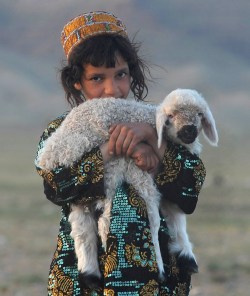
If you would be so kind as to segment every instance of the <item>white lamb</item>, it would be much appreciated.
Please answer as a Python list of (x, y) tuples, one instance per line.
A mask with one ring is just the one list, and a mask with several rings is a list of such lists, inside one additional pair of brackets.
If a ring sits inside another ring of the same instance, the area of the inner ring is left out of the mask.
[[(198, 138), (199, 133), (203, 130), (205, 136), (211, 145), (217, 146), (218, 136), (213, 116), (204, 98), (194, 90), (178, 89), (169, 94), (158, 107), (128, 100), (111, 98), (90, 100), (72, 109), (58, 129), (48, 139), (38, 157), (38, 164), (41, 168), (49, 170), (53, 169), (60, 165), (69, 166), (75, 161), (79, 160), (84, 153), (91, 151), (94, 147), (99, 146), (109, 139), (109, 129), (112, 124), (120, 122), (147, 122), (156, 128), (158, 136), (158, 147), (161, 147), (162, 137), (165, 136), (175, 142), (184, 145), (192, 153), (198, 154), (202, 151)], [(155, 248), (160, 280), (164, 280), (164, 270), (158, 238), (158, 232), (160, 225), (159, 207), (164, 216), (166, 217), (172, 240), (168, 250), (177, 256), (177, 260), (185, 264), (189, 273), (197, 272), (198, 268), (186, 230), (186, 216), (177, 206), (161, 198), (151, 175), (139, 169), (133, 161), (121, 157), (115, 158), (105, 165), (104, 172), (105, 191), (106, 199), (97, 201), (88, 206), (82, 206), (72, 203), (69, 218), (72, 229), (71, 235), (74, 240), (76, 253), (78, 260), (78, 269), (87, 284), (93, 289), (101, 278), (97, 256), (97, 236), (99, 232), (104, 248), (106, 247), (106, 241), (110, 223), (110, 211), (116, 188), (124, 182), (131, 183), (146, 203), (153, 242)], [(97, 224), (93, 214), (96, 209), (101, 209), (103, 212), (100, 217)]]

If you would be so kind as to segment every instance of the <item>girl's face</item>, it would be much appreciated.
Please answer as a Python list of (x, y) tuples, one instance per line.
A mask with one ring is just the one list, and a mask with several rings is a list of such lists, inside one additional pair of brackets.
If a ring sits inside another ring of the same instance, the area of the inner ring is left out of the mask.
[(108, 68), (104, 66), (95, 67), (90, 64), (84, 65), (84, 73), (80, 82), (75, 83), (75, 88), (83, 93), (84, 97), (88, 100), (95, 98), (106, 98), (110, 97), (119, 98), (127, 98), (130, 90), (130, 76), (128, 64), (124, 60), (119, 54), (114, 68)]

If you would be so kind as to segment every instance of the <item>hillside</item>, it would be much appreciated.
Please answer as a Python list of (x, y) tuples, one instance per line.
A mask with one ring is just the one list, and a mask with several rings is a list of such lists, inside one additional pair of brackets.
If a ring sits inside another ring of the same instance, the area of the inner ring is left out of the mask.
[(60, 32), (65, 20), (70, 18), (79, 12), (97, 9), (111, 10), (125, 20), (131, 37), (136, 34), (136, 39), (143, 42), (141, 55), (153, 65), (152, 73), (156, 83), (150, 85), (150, 91), (149, 100), (158, 101), (174, 88), (194, 88), (201, 92), (212, 105), (217, 118), (227, 129), (234, 118), (234, 128), (238, 126), (240, 130), (246, 128), (244, 110), (249, 109), (250, 77), (250, 38), (246, 38), (246, 32), (250, 32), (250, 23), (249, 18), (250, 4), (247, 0), (233, 1), (223, 0), (219, 2), (214, 0), (198, 3), (194, 0), (185, 3), (179, 0), (165, 1), (161, 0), (151, 1), (104, 1), (100, 5), (99, 1), (84, 1), (84, 6), (80, 0), (66, 1), (40, 2), (35, 5), (29, 0), (1, 3), (0, 22), (1, 27), (0, 64), (1, 69), (0, 76), (0, 123), (4, 125), (9, 123), (20, 124), (41, 122), (42, 118), (46, 119), (55, 116), (66, 108), (57, 73), (60, 66), (63, 55), (60, 43)]

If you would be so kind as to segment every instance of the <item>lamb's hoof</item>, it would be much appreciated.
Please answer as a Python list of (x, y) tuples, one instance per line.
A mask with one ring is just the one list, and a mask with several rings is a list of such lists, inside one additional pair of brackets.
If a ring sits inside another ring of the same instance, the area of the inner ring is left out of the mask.
[(92, 290), (97, 289), (101, 287), (102, 287), (103, 283), (103, 279), (97, 276), (92, 274), (80, 273), (79, 272), (79, 277), (82, 282), (84, 285), (85, 286)]
[(159, 274), (158, 279), (159, 283), (163, 284), (164, 283), (166, 282), (166, 275), (164, 271), (163, 273)]
[(185, 256), (178, 256), (177, 260), (177, 264), (179, 268), (183, 271), (184, 271), (189, 274), (199, 273), (198, 272), (198, 266), (194, 258), (187, 257)]

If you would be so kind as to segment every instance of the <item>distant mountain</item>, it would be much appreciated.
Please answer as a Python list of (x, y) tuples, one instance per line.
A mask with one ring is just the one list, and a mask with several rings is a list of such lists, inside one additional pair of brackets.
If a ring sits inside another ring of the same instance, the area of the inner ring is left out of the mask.
[[(250, 39), (246, 35), (250, 30), (250, 2), (246, 0), (240, 0), (236, 2), (231, 0), (215, 0), (203, 1), (191, 0), (186, 2), (179, 0), (139, 0), (115, 1), (109, 0), (102, 2), (96, 0), (90, 1), (75, 0), (69, 1), (61, 0), (54, 1), (49, 4), (27, 0), (16, 2), (12, 1), (1, 3), (0, 19), (1, 31), (0, 64), (0, 125), (28, 123), (39, 124), (59, 114), (68, 108), (64, 101), (64, 95), (61, 89), (57, 74), (63, 54), (60, 44), (60, 32), (65, 21), (82, 12), (98, 9), (112, 11), (123, 19), (127, 25), (131, 38), (137, 32), (135, 39), (143, 42), (141, 54), (149, 62), (160, 66), (153, 66), (152, 73), (156, 83), (150, 85), (149, 99), (158, 102), (174, 88), (194, 88), (201, 92), (207, 98), (217, 117), (225, 129), (231, 128), (237, 130), (245, 128), (248, 117), (250, 85)], [(234, 128), (230, 127), (234, 119)]]
[(103, 1), (93, 0), (89, 1), (75, 0), (56, 0), (48, 4), (42, 1), (36, 1), (24, 0), (22, 1), (1, 1), (0, 21), (1, 29), (1, 44), (16, 51), (37, 56), (57, 56), (60, 49), (60, 33), (65, 22), (80, 13), (93, 10), (107, 10), (113, 12), (124, 20), (131, 34), (138, 32), (150, 42), (155, 40), (157, 36), (161, 35), (161, 39), (167, 38), (170, 42), (175, 42), (175, 40), (189, 38), (198, 43), (202, 42), (206, 45), (221, 48), (226, 52), (230, 52), (243, 58), (249, 63), (250, 57), (250, 40), (249, 35), (250, 21), (249, 17), (250, 9), (250, 4), (249, 0), (219, 0), (198, 1), (194, 0), (185, 1), (179, 0), (157, 0), (153, 1), (149, 0), (109, 0)]

